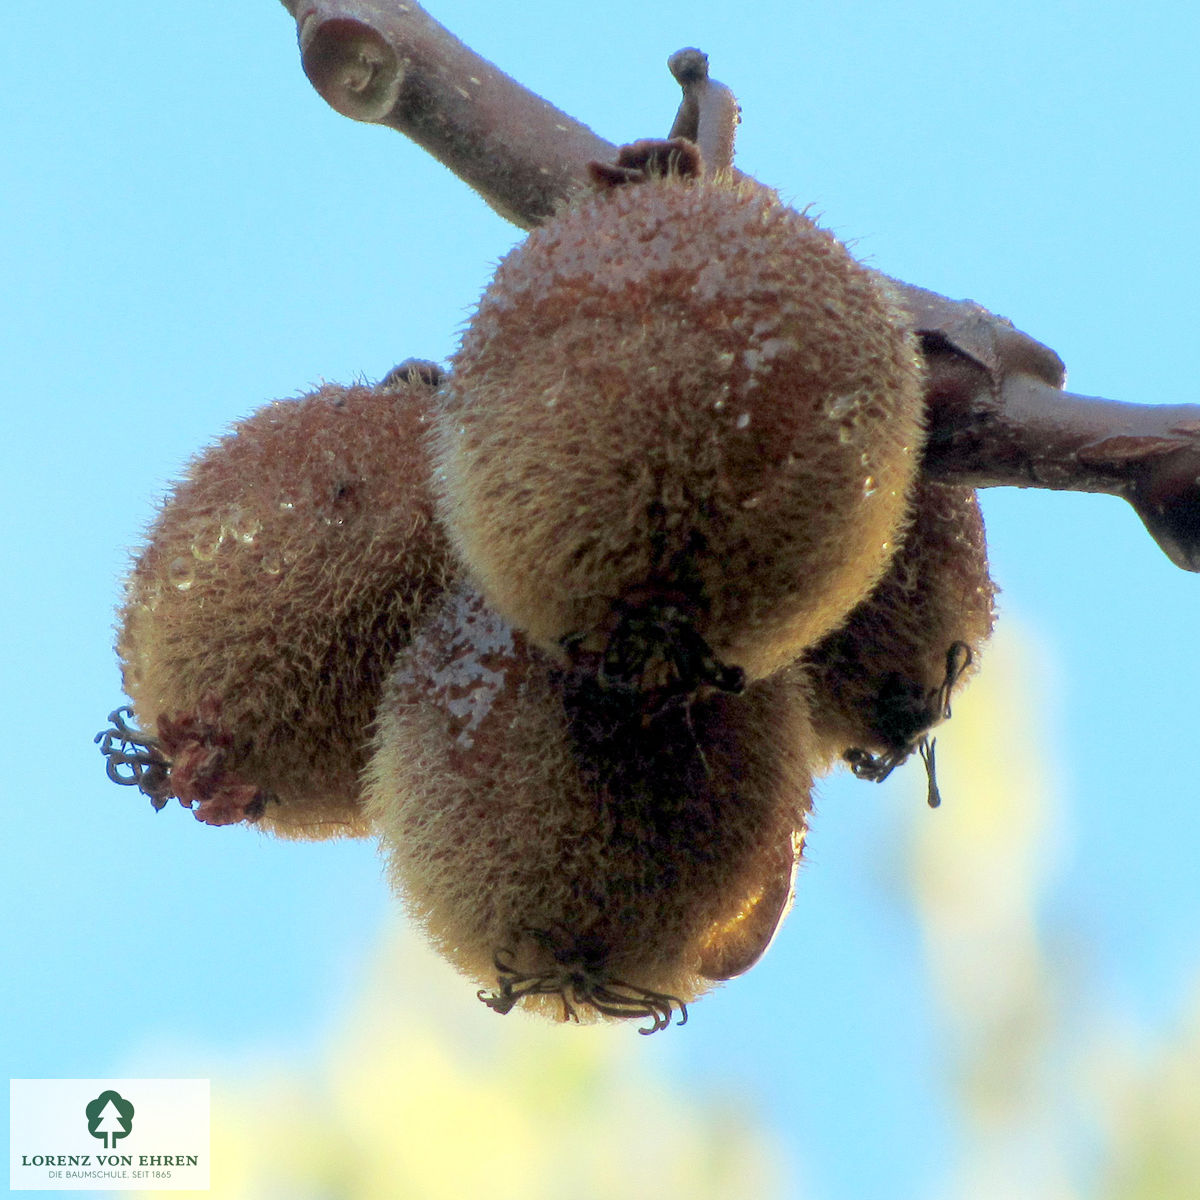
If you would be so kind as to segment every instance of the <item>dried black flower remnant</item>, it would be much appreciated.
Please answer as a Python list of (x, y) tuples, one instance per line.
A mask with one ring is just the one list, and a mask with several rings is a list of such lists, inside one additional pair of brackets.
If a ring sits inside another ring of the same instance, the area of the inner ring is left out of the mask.
[[(844, 624), (805, 656), (814, 689), (814, 726), (829, 757), (845, 759), (859, 778), (880, 781), (927, 742), (928, 731), (950, 716), (951, 693), (975, 666), (993, 627), (995, 589), (988, 570), (983, 523), (975, 493), (970, 489), (921, 480), (914, 494), (912, 517), (887, 573), (868, 599), (855, 609)], [(931, 802), (937, 797), (931, 748), (922, 752), (929, 774)]]

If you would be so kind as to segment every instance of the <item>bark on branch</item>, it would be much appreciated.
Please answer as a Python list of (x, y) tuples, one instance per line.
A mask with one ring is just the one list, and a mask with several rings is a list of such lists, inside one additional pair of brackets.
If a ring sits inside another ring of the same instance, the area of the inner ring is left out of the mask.
[(546, 220), (565, 195), (586, 182), (586, 163), (612, 157), (614, 146), (521, 85), (464, 45), (419, 6), (406, 0), (283, 0), (297, 21), (303, 68), (317, 92), (339, 113), (357, 120), (386, 125), (407, 135), (459, 176), (505, 218), (525, 229)]
[[(979, 487), (1014, 486), (1110, 493), (1128, 500), (1171, 561), (1185, 570), (1200, 571), (1200, 405), (1144, 406), (1064, 393), (1064, 365), (1053, 351), (973, 301), (953, 299), (891, 279), (921, 338), (926, 357), (929, 437), (923, 466), (930, 475)], [(462, 178), (502, 215), (524, 229), (547, 219), (566, 196), (589, 182), (589, 163), (615, 161), (617, 147), (545, 101), (474, 53), (412, 0), (282, 0), (297, 22), (303, 67), (316, 90), (335, 110), (354, 119), (387, 125), (407, 135)], [(730, 166), (738, 108), (730, 90), (707, 76), (707, 59), (697, 50), (684, 50), (669, 62), (685, 96), (669, 135), (696, 141), (710, 166)]]

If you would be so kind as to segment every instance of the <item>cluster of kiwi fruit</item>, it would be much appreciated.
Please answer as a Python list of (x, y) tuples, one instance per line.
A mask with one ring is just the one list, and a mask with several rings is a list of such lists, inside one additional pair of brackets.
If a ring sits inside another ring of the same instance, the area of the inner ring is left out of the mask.
[(790, 906), (815, 777), (842, 759), (861, 777), (880, 779), (918, 747), (932, 759), (927, 736), (991, 630), (993, 593), (974, 493), (922, 479), (922, 361), (907, 321), (882, 282), (829, 233), (751, 179), (707, 169), (690, 141), (636, 143), (502, 261), (448, 371), (409, 361), (376, 386), (331, 387), (260, 410), (194, 461), (165, 503), (130, 573), (117, 644), (131, 706), (101, 738), (112, 778), (139, 785), (159, 808), (173, 796), (209, 824), (245, 822), (287, 837), (379, 836), (394, 885), (430, 939), (500, 1013), (519, 1005), (566, 1019), (637, 1018), (647, 1033), (686, 1016), (688, 1002), (758, 960)]

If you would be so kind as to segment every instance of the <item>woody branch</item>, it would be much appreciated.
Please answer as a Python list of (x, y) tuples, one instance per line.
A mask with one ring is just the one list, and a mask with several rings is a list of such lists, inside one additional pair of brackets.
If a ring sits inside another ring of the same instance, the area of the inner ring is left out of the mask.
[[(973, 301), (954, 300), (901, 281), (890, 280), (913, 319), (925, 354), (929, 431), (923, 467), (930, 476), (981, 487), (1011, 486), (1108, 493), (1127, 499), (1171, 561), (1186, 570), (1200, 571), (1200, 405), (1146, 406), (1064, 393), (1064, 365), (1053, 351)], [(462, 178), (499, 213), (524, 229), (542, 223), (562, 200), (589, 182), (589, 164), (614, 162), (619, 148), (526, 89), (465, 46), (412, 0), (282, 0), (297, 22), (303, 67), (316, 90), (336, 111), (355, 119), (389, 126), (407, 135)], [(685, 94), (670, 134), (695, 140), (709, 163), (730, 166), (737, 109), (730, 90), (708, 78), (705, 58), (693, 51), (673, 56), (671, 67)]]

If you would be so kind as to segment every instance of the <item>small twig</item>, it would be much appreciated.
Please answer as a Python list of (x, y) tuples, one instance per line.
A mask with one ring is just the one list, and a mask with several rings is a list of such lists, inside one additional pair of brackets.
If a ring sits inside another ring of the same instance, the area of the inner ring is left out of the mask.
[(736, 129), (740, 119), (739, 106), (730, 88), (710, 78), (708, 72), (708, 56), (696, 48), (684, 48), (668, 58), (668, 67), (683, 91), (683, 99), (667, 138), (686, 138), (697, 144), (708, 171), (726, 170), (732, 167)]

